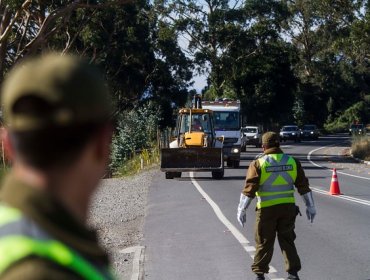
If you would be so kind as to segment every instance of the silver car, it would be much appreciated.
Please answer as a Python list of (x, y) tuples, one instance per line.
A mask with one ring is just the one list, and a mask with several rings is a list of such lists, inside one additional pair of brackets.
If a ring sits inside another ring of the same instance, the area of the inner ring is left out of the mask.
[(280, 140), (285, 142), (287, 140), (293, 140), (296, 142), (300, 142), (301, 140), (301, 134), (299, 129), (298, 126), (294, 125), (285, 125), (287, 126), (283, 126), (280, 131)]
[(249, 145), (253, 145), (257, 147), (261, 147), (262, 145), (262, 130), (260, 127), (256, 126), (246, 126), (242, 128), (241, 133), (242, 131), (241, 140), (241, 149), (242, 151), (246, 151), (246, 146)]

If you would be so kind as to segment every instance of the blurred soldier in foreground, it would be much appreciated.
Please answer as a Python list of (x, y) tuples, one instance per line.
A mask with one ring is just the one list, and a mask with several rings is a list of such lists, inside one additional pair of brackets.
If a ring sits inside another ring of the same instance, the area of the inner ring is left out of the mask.
[(3, 139), (12, 159), (13, 169), (2, 185), (0, 197), (0, 280), (21, 279), (113, 279), (109, 270), (109, 258), (98, 244), (96, 233), (85, 227), (90, 199), (105, 171), (110, 151), (112, 128), (109, 118), (111, 110), (111, 104), (104, 80), (96, 69), (75, 57), (54, 54), (31, 60), (15, 68), (7, 77), (2, 88), (2, 103), (5, 125)]
[(288, 279), (292, 279), (299, 280), (298, 272), (301, 268), (301, 263), (294, 242), (296, 236), (294, 230), (296, 217), (300, 210), (295, 206), (294, 189), (294, 185), (302, 197), (307, 207), (306, 212), (308, 218), (312, 223), (316, 213), (312, 193), (307, 179), (299, 161), (288, 155), (284, 154), (280, 147), (279, 138), (277, 134), (273, 132), (266, 132), (262, 138), (262, 144), (264, 155), (250, 164), (247, 174), (245, 186), (242, 192), (238, 208), (237, 219), (243, 227), (246, 220), (246, 210), (255, 196), (257, 196), (257, 208), (255, 229), (256, 251), (252, 266), (252, 270), (257, 276), (256, 280), (261, 280), (265, 279), (264, 274), (269, 273), (269, 264), (272, 258), (274, 245), (276, 234), (285, 260), (286, 271), (288, 272)]

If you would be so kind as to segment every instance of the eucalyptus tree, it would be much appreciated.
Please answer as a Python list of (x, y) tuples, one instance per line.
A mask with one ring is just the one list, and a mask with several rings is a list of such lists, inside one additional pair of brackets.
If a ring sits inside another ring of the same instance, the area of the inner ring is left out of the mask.
[(222, 96), (226, 81), (224, 74), (227, 65), (225, 62), (225, 55), (234, 41), (238, 39), (239, 30), (247, 25), (242, 16), (242, 8), (245, 2), (238, 0), (234, 1), (220, 0), (203, 0), (199, 1), (195, 0), (154, 0), (154, 6), (159, 16), (159, 20), (169, 27), (174, 28), (179, 36), (180, 43), (184, 52), (194, 60), (196, 73), (207, 76), (208, 80), (208, 86), (212, 88), (216, 96)]
[[(287, 27), (285, 31), (285, 35), (295, 48), (299, 58), (294, 66), (295, 72), (299, 81), (298, 91), (302, 97), (309, 120), (314, 122), (323, 123), (329, 115), (327, 111), (327, 104), (331, 96), (333, 105), (339, 110), (344, 109), (352, 104), (358, 97), (358, 87), (355, 80), (357, 74), (353, 67), (351, 59), (345, 54), (345, 42), (348, 40), (353, 24), (362, 13), (363, 5), (363, 1), (343, 0), (339, 1), (333, 0), (296, 0), (292, 1), (288, 0), (287, 3), (291, 16), (287, 18)], [(317, 108), (323, 113), (318, 115), (314, 112)]]
[[(14, 63), (27, 56), (32, 55), (48, 48), (49, 41), (64, 27), (70, 25), (70, 18), (77, 9), (100, 9), (113, 6), (118, 6), (131, 1), (129, 0), (94, 1), (82, 0), (56, 1), (57, 0), (46, 1), (24, 0), (0, 0), (0, 84), (4, 74)], [(66, 34), (72, 38), (74, 34)]]

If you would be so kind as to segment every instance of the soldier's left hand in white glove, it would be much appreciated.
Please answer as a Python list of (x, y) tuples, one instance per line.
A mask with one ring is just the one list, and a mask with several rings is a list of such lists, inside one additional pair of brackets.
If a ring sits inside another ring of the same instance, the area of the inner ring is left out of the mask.
[(316, 214), (316, 209), (314, 204), (313, 195), (312, 197), (312, 192), (309, 192), (303, 195), (302, 196), (302, 197), (306, 205), (306, 213), (308, 220), (312, 221), (310, 222), (312, 223)]
[(247, 196), (246, 196), (242, 193), (240, 197), (240, 200), (237, 211), (237, 219), (240, 225), (241, 225), (243, 228), (246, 221), (246, 210), (253, 199)]

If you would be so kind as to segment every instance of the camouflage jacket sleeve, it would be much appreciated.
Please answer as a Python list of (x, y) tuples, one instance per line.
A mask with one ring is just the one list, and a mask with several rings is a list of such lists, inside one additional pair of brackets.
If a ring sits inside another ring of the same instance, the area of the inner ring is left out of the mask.
[(261, 174), (260, 168), (258, 160), (255, 160), (250, 163), (247, 173), (244, 188), (242, 192), (245, 195), (249, 197), (253, 198), (255, 197), (255, 193), (258, 191), (259, 187), (260, 176)]
[(295, 183), (295, 187), (296, 187), (299, 194), (302, 195), (311, 191), (311, 190), (309, 187), (309, 183), (308, 179), (305, 175), (305, 173), (303, 169), (299, 160), (295, 159), (295, 160), (297, 164), (297, 177)]

